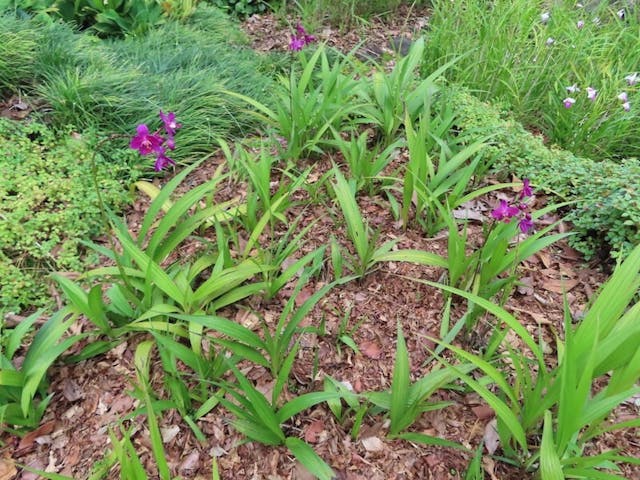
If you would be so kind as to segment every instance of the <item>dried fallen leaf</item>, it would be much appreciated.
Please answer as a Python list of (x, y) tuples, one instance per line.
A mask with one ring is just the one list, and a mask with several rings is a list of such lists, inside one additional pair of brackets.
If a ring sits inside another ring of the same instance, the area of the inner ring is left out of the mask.
[(52, 420), (41, 425), (35, 430), (27, 434), (22, 438), (15, 451), (14, 456), (19, 457), (31, 451), (35, 446), (36, 439), (42, 436), (51, 434), (55, 427), (56, 421)]
[(471, 408), (473, 412), (479, 420), (486, 420), (493, 417), (494, 416), (494, 412), (492, 408), (487, 405), (479, 405)]
[(197, 471), (199, 467), (199, 463), (200, 455), (198, 451), (194, 449), (181, 463), (179, 467), (179, 471), (182, 475), (187, 476), (191, 476)]
[(517, 291), (522, 295), (533, 295), (534, 292), (533, 283), (534, 282), (533, 277), (529, 276), (520, 278), (519, 283), (517, 287)]
[(63, 395), (67, 401), (72, 402), (79, 400), (83, 398), (84, 394), (81, 388), (75, 380), (66, 378), (63, 381), (63, 386), (62, 391)]
[(545, 279), (542, 284), (542, 288), (548, 291), (561, 294), (569, 291), (578, 285), (579, 281), (575, 279)]
[(499, 436), (497, 430), (497, 421), (495, 418), (486, 424), (483, 440), (488, 453), (491, 455), (497, 450), (500, 444)]
[(164, 444), (170, 443), (177, 435), (180, 431), (180, 427), (176, 425), (172, 425), (172, 426), (161, 428), (161, 433), (162, 439)]
[(373, 359), (379, 359), (381, 356), (381, 350), (380, 346), (376, 343), (372, 341), (363, 341), (359, 347), (361, 352), (367, 357)]
[(380, 451), (384, 449), (384, 443), (377, 437), (368, 437), (362, 439), (362, 444), (366, 450), (372, 452), (376, 452)]
[(13, 461), (11, 458), (0, 458), (0, 480), (12, 480), (17, 473), (17, 470)]
[(317, 419), (310, 423), (305, 430), (304, 437), (305, 441), (309, 443), (318, 443), (318, 438), (320, 434), (324, 429), (324, 423), (322, 419)]

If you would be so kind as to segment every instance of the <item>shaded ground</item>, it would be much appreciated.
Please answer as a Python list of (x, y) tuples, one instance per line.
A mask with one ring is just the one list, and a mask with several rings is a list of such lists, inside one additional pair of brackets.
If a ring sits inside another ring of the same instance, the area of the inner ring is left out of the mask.
[[(391, 382), (397, 323), (401, 324), (408, 343), (414, 380), (434, 368), (434, 362), (425, 364), (434, 345), (430, 338), (439, 334), (443, 301), (440, 291), (410, 279), (440, 280), (441, 269), (391, 262), (358, 281), (334, 288), (316, 307), (307, 322), (313, 326), (325, 321), (326, 335), (304, 335), (289, 389), (298, 393), (321, 389), (325, 374), (351, 385), (356, 392), (387, 389)], [(127, 393), (135, 382), (133, 353), (140, 338), (133, 338), (101, 357), (74, 365), (57, 367), (50, 372), (53, 400), (40, 428), (22, 439), (3, 434), (4, 448), (0, 449), (0, 480), (38, 478), (27, 472), (12, 475), (11, 465), (15, 462), (81, 479), (87, 478), (91, 468), (109, 449), (108, 430), (139, 404)], [(461, 479), (471, 455), (460, 451), (384, 439), (388, 427), (378, 417), (365, 417), (358, 439), (349, 437), (353, 419), (347, 418), (342, 426), (323, 404), (300, 414), (288, 427), (289, 433), (305, 439), (334, 468), (340, 479)], [(227, 415), (217, 408), (198, 423), (208, 440), (200, 444), (176, 412), (170, 411), (161, 420), (171, 472), (184, 478), (211, 478), (212, 457), (217, 457), (223, 479), (310, 479), (287, 450), (251, 443), (239, 445), (242, 438), (229, 425)], [(562, 293), (565, 288), (573, 316), (577, 319), (606, 277), (597, 265), (584, 266), (580, 256), (561, 241), (524, 262), (519, 270), (523, 283), (505, 305), (534, 335), (541, 333), (549, 347), (549, 358), (554, 357), (554, 333), (562, 331)], [(411, 430), (451, 439), (471, 449), (478, 447), (493, 414), (477, 395), (443, 390), (433, 399), (453, 401), (449, 408), (424, 414)], [(388, 239), (397, 239), (399, 248), (413, 248), (446, 254), (446, 239), (443, 234), (431, 239), (415, 228), (403, 231), (391, 216), (383, 198), (360, 198), (360, 208), (372, 227), (380, 230), (379, 244)], [(330, 205), (291, 209), (290, 220), (302, 216), (301, 225), (317, 220), (306, 236), (305, 252), (327, 243), (331, 235), (348, 246), (343, 224), (334, 222)], [(259, 324), (252, 308), (267, 319), (276, 319), (291, 292), (286, 288), (270, 302), (251, 299), (221, 313), (257, 330)], [(594, 453), (610, 448), (622, 448), (625, 455), (640, 456), (638, 430), (606, 435), (588, 448)], [(142, 416), (125, 423), (135, 428), (134, 443), (149, 472), (154, 472), (149, 435)], [(277, 22), (271, 17), (249, 21), (246, 29), (262, 32), (265, 38), (284, 38), (284, 42), (272, 47), (255, 36), (257, 49), (286, 48), (287, 34), (275, 35), (267, 33)], [(523, 479), (529, 476), (485, 457), (486, 479)], [(190, 188), (208, 179), (223, 159), (214, 156), (184, 181)], [(345, 315), (350, 326), (361, 325), (351, 334), (361, 353), (357, 354), (337, 340), (340, 324)], [(272, 387), (269, 373), (255, 365), (243, 371), (265, 393)], [(127, 214), (129, 224), (135, 232), (149, 202), (141, 196)], [(483, 320), (465, 342), (465, 349), (480, 347), (491, 325)], [(615, 411), (616, 421), (638, 417), (638, 406), (631, 401)], [(352, 31), (343, 36), (333, 32), (326, 34), (339, 45), (349, 48), (359, 42)], [(219, 201), (245, 191), (243, 185), (226, 184), (217, 193)], [(328, 158), (314, 161), (311, 179), (317, 179), (331, 166)], [(476, 214), (484, 216), (497, 200), (493, 196), (475, 204)], [(161, 368), (157, 360), (153, 366), (155, 391), (163, 392)], [(329, 269), (309, 287), (308, 295), (332, 277)], [(374, 30), (369, 36), (380, 46), (390, 30)], [(640, 468), (625, 467), (625, 478), (640, 478)], [(411, 32), (399, 24), (390, 26), (396, 36)], [(471, 236), (479, 241), (479, 222), (475, 222)], [(181, 254), (186, 255), (198, 246), (189, 243)], [(405, 25), (416, 25), (422, 17), (418, 15)], [(108, 478), (119, 478), (118, 470), (112, 470)], [(543, 205), (546, 199), (538, 197), (535, 205)], [(80, 323), (79, 331), (89, 327)]]

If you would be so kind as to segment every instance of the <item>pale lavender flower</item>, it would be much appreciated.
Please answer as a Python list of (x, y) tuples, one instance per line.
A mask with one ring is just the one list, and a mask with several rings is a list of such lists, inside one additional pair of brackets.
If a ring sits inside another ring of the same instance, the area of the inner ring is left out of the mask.
[(628, 102), (628, 96), (626, 92), (622, 92), (616, 97), (622, 102)]
[(587, 94), (587, 98), (592, 101), (595, 101), (597, 96), (597, 90), (591, 87), (587, 87), (586, 90)]
[(580, 92), (580, 88), (574, 83), (573, 85), (566, 87), (565, 87), (568, 93), (573, 93)]
[(623, 109), (627, 112), (629, 112), (631, 108), (630, 104), (631, 103), (627, 101), (622, 104)]
[(619, 19), (624, 20), (625, 16), (625, 8), (621, 9), (616, 12)]
[(551, 37), (548, 37), (547, 41), (546, 39), (546, 45), (549, 46), (553, 45), (555, 43), (555, 39)]
[(628, 86), (634, 86), (638, 83), (640, 82), (640, 76), (637, 71), (632, 74), (628, 75), (624, 77), (627, 82)]
[(584, 27), (585, 23), (583, 20), (579, 20), (576, 25), (578, 29), (582, 29)]
[(576, 101), (575, 99), (571, 97), (568, 97), (563, 100), (564, 107), (568, 109), (571, 108)]
[(549, 22), (550, 18), (550, 13), (549, 12), (545, 12), (540, 15), (541, 22), (542, 24), (546, 24)]

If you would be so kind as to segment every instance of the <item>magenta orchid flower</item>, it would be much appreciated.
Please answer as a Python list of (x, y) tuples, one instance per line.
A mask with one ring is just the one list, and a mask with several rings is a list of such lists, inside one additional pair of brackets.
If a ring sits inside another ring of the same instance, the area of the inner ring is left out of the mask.
[(525, 234), (529, 233), (529, 231), (533, 229), (534, 225), (531, 215), (527, 212), (524, 217), (518, 222), (518, 226), (523, 234)]
[(289, 45), (289, 49), (292, 51), (301, 51), (305, 44), (303, 39), (296, 36), (291, 36), (290, 42)]
[(160, 110), (159, 115), (163, 123), (165, 130), (170, 137), (173, 137), (175, 134), (177, 129), (178, 129), (183, 125), (176, 123), (176, 116), (174, 112), (169, 112), (166, 114)]
[(146, 124), (141, 124), (136, 129), (137, 133), (130, 142), (130, 148), (134, 149), (139, 151), (142, 156), (147, 155), (155, 151), (160, 148), (163, 142), (163, 138), (155, 133), (151, 135)]
[(511, 219), (513, 217), (519, 214), (520, 210), (516, 207), (510, 206), (506, 200), (500, 200), (499, 206), (493, 210), (492, 209), (491, 215), (494, 219), (508, 223)]
[(533, 192), (531, 187), (530, 185), (530, 181), (527, 177), (523, 179), (523, 184), (522, 189), (518, 197), (521, 200), (525, 198), (533, 196)]
[(167, 138), (162, 137), (158, 132), (150, 133), (147, 124), (139, 124), (136, 129), (136, 134), (132, 139), (130, 143), (131, 148), (139, 151), (140, 155), (147, 155), (155, 152), (156, 158), (154, 165), (154, 170), (159, 171), (171, 165), (175, 165), (175, 161), (166, 155), (166, 149), (175, 150), (175, 144), (174, 135), (177, 129), (181, 128), (181, 124), (177, 123), (175, 113), (171, 112), (165, 114), (161, 109), (159, 115), (167, 134)]
[(591, 87), (587, 87), (586, 90), (587, 94), (587, 98), (591, 101), (595, 101), (597, 96), (597, 90)]
[(175, 165), (175, 161), (170, 158), (166, 156), (164, 148), (161, 146), (158, 152), (157, 151), (158, 155), (154, 164), (154, 168), (156, 171), (160, 171), (167, 167), (171, 165)]
[(293, 51), (300, 51), (305, 46), (315, 41), (316, 40), (315, 36), (308, 34), (302, 25), (298, 22), (295, 28), (296, 34), (291, 35), (289, 45), (289, 49)]
[(568, 97), (563, 100), (564, 107), (568, 109), (571, 108), (576, 101), (575, 99), (571, 97)]

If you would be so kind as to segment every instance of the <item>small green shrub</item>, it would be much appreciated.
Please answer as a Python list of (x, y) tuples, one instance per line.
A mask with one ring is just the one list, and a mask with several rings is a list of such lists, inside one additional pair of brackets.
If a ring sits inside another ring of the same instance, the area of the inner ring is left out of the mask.
[[(46, 291), (41, 277), (52, 271), (83, 268), (81, 241), (102, 232), (101, 212), (98, 206), (92, 174), (91, 157), (93, 153), (87, 140), (75, 138), (69, 130), (57, 139), (51, 130), (41, 124), (21, 124), (0, 119), (0, 167), (3, 173), (0, 179), (0, 289), (0, 311), (17, 311), (47, 304)], [(107, 204), (115, 208), (124, 205), (127, 195), (118, 179), (135, 177), (136, 173), (129, 168), (124, 161), (103, 161), (98, 157), (97, 174), (103, 198)]]
[(502, 113), (471, 95), (468, 91), (456, 87), (451, 89), (453, 103), (457, 108), (457, 122), (460, 129), (477, 131), (479, 135), (494, 134), (492, 143), (487, 149), (487, 155), (495, 155), (498, 159), (494, 165), (495, 170), (502, 173), (512, 172), (521, 177), (529, 177), (532, 182), (565, 199), (576, 202), (565, 219), (572, 222), (577, 233), (568, 241), (588, 259), (597, 254), (609, 253), (613, 258), (622, 258), (636, 245), (640, 244), (640, 163), (637, 159), (631, 158), (618, 163), (609, 160), (597, 161), (576, 156), (570, 152), (553, 147), (548, 149), (539, 138), (526, 131), (511, 115)]
[(210, 0), (214, 5), (231, 15), (236, 17), (243, 18), (247, 17), (251, 15), (265, 12), (269, 7), (270, 2), (263, 0)]
[(155, 0), (23, 0), (16, 3), (17, 10), (32, 14), (43, 20), (53, 21), (61, 19), (83, 30), (88, 29), (103, 37), (138, 35), (146, 33), (150, 29), (164, 23), (169, 16), (176, 17), (188, 16), (193, 9), (193, 0), (174, 0), (162, 2)]

